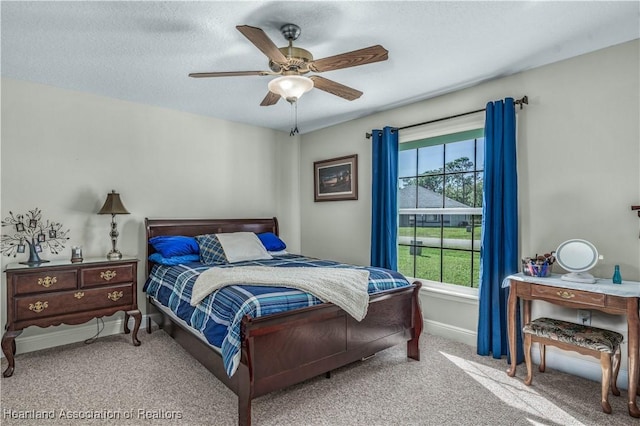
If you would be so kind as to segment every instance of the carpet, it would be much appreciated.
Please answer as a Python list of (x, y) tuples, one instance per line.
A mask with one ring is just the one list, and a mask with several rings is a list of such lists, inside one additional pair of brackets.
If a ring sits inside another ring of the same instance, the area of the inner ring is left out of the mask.
[[(407, 359), (404, 344), (382, 351), (372, 358), (335, 370), (330, 379), (320, 376), (294, 386), (257, 398), (252, 405), (253, 425), (523, 425), (638, 425), (639, 421), (628, 416), (625, 389), (620, 397), (610, 396), (613, 414), (607, 415), (600, 410), (600, 383), (548, 369), (545, 373), (534, 372), (533, 385), (527, 388), (522, 382), (526, 374), (524, 365), (518, 366), (516, 378), (506, 376), (507, 361), (476, 355), (474, 347), (424, 333), (421, 339), (421, 362)], [(0, 380), (0, 422), (4, 425), (32, 424), (73, 425), (101, 424), (118, 425), (235, 425), (237, 421), (237, 400), (235, 395), (160, 329), (150, 334), (142, 331), (138, 334), (142, 344), (139, 348), (131, 345), (130, 335), (116, 335), (104, 337), (89, 345), (79, 343), (17, 355), (14, 376)], [(2, 359), (2, 369), (6, 369), (6, 360)]]

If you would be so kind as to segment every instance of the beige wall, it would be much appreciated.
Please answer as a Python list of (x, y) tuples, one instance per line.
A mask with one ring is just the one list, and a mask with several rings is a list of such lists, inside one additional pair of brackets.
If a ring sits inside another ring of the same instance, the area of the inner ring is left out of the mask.
[[(42, 254), (45, 259), (70, 258), (70, 245), (82, 245), (84, 257), (103, 256), (110, 250), (110, 215), (96, 215), (110, 190), (117, 190), (130, 215), (116, 216), (119, 232), (118, 247), (123, 254), (145, 258), (144, 217), (169, 218), (279, 217), (282, 235), (292, 251), (299, 251), (298, 210), (298, 140), (276, 131), (26, 82), (2, 78), (1, 211), (3, 219), (11, 211), (18, 213), (37, 207), (43, 210), (43, 218), (59, 221), (70, 230), (68, 245), (60, 255)], [(139, 301), (144, 314), (145, 307), (142, 289), (144, 263), (139, 264)], [(5, 277), (2, 273), (2, 327), (6, 322)], [(31, 326), (20, 338), (38, 335), (42, 330)], [(69, 336), (78, 340), (90, 337), (96, 328), (92, 324), (83, 336)], [(23, 254), (24, 259), (2, 258), (2, 264), (27, 259)]]
[[(304, 135), (300, 152), (301, 220), (301, 248), (306, 254), (363, 264), (368, 264), (370, 247), (371, 159), (370, 141), (365, 138), (365, 132), (388, 125), (399, 127), (481, 108), (490, 100), (528, 95), (530, 104), (518, 114), (518, 157), (521, 254), (528, 255), (551, 251), (568, 238), (583, 238), (594, 243), (604, 258), (591, 273), (598, 276), (611, 277), (614, 264), (620, 264), (624, 280), (640, 280), (640, 221), (630, 206), (640, 204), (640, 96), (639, 41), (624, 44), (486, 83), (450, 94), (383, 112)], [(359, 155), (359, 200), (318, 203), (313, 202), (313, 161), (354, 153)], [(424, 292), (423, 308), (426, 321), (435, 325), (432, 331), (462, 332), (461, 340), (474, 343), (478, 312), (466, 296), (458, 303), (449, 296), (442, 297), (435, 292)], [(626, 332), (626, 321), (622, 318), (594, 312), (593, 323)], [(560, 309), (540, 302), (534, 306), (534, 315), (551, 314), (575, 321), (575, 311)]]

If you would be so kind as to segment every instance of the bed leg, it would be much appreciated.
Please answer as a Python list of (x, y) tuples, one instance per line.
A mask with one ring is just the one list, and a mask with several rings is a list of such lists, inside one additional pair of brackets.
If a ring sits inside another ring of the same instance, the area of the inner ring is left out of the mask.
[(148, 334), (152, 334), (151, 323), (152, 325), (151, 316), (151, 307), (150, 309), (151, 304), (149, 300), (149, 296), (145, 298), (146, 306), (147, 321), (147, 325), (146, 330)]
[(419, 295), (421, 286), (421, 282), (413, 282), (416, 286), (413, 293), (412, 300), (412, 319), (413, 327), (411, 331), (412, 333), (412, 339), (407, 342), (407, 357), (419, 361), (420, 359), (419, 338), (422, 332), (423, 326), (423, 320)]
[(327, 371), (325, 374), (325, 378), (330, 379), (331, 377), (331, 371)]
[(407, 357), (415, 360), (418, 361), (420, 360), (420, 355), (419, 344), (418, 339), (413, 339), (407, 342)]
[(241, 364), (236, 372), (238, 375), (238, 426), (251, 426), (251, 384), (249, 372), (247, 366)]

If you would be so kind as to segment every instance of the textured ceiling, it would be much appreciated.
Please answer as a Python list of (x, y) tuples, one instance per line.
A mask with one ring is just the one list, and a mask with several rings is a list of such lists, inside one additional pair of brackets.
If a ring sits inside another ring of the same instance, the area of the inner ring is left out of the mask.
[(324, 73), (320, 75), (364, 92), (356, 101), (348, 101), (316, 89), (304, 95), (299, 102), (299, 128), (303, 133), (445, 93), (627, 41), (640, 37), (640, 5), (639, 1), (609, 2), (602, 1), (580, 2), (513, 1), (509, 2), (304, 1), (290, 2), (151, 1), (1, 2), (1, 76), (25, 80), (281, 130), (290, 131), (290, 108), (284, 100), (271, 107), (258, 106), (267, 92), (268, 76), (255, 76), (194, 79), (187, 76), (189, 72), (268, 70), (268, 59), (234, 27), (238, 25), (260, 26), (277, 46), (287, 45), (278, 28), (284, 23), (296, 23), (303, 31), (294, 45), (310, 50), (317, 59), (381, 43), (390, 52), (388, 61)]

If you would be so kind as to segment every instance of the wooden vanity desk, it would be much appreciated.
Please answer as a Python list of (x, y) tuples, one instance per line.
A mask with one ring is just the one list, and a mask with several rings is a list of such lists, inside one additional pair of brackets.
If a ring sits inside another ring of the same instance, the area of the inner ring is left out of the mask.
[(508, 331), (508, 336), (510, 351), (510, 366), (507, 372), (510, 377), (515, 376), (516, 368), (516, 323), (515, 318), (518, 299), (523, 300), (523, 325), (531, 322), (531, 300), (540, 300), (570, 308), (596, 310), (615, 315), (625, 315), (627, 319), (628, 367), (628, 404), (629, 414), (633, 417), (640, 418), (640, 410), (636, 403), (636, 395), (640, 392), (638, 388), (639, 374), (639, 352), (640, 324), (638, 311), (640, 294), (640, 282), (625, 281), (621, 284), (612, 284), (611, 279), (598, 279), (595, 284), (573, 282), (561, 280), (561, 275), (552, 275), (548, 278), (532, 277), (520, 273), (508, 276), (503, 285), (510, 287), (507, 311)]

